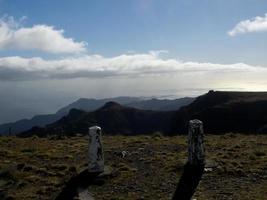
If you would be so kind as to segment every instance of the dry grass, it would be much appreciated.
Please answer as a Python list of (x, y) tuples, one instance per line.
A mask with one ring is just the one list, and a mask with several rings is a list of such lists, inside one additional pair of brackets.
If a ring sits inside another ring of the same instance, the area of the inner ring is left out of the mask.
[[(151, 136), (104, 136), (104, 144), (105, 160), (106, 164), (118, 170), (116, 176), (105, 181), (102, 186), (90, 186), (90, 192), (98, 199), (171, 199), (187, 158), (187, 151), (186, 136), (166, 137), (158, 134)], [(88, 137), (63, 138), (59, 140), (34, 137), (30, 138), (0, 137), (0, 199), (54, 199), (71, 176), (83, 169), (87, 166)], [(199, 200), (210, 199), (264, 199), (267, 195), (267, 136), (259, 135), (226, 134), (221, 136), (208, 135), (206, 138), (207, 166), (213, 170), (204, 174), (194, 198)], [(126, 157), (122, 158), (121, 151), (127, 151)]]

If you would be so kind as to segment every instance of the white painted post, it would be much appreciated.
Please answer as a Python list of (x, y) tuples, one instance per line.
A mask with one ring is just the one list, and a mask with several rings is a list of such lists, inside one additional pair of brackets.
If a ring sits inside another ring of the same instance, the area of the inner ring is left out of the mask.
[(189, 125), (188, 142), (188, 160), (189, 164), (196, 165), (201, 164), (205, 164), (205, 154), (204, 143), (203, 139), (204, 139), (203, 125), (202, 121), (195, 119), (189, 121)]
[(90, 139), (89, 150), (89, 158), (88, 171), (91, 172), (95, 172), (99, 173), (104, 172), (104, 160), (103, 149), (101, 139), (102, 139), (101, 132), (101, 128), (97, 126), (94, 126), (89, 128), (89, 135)]

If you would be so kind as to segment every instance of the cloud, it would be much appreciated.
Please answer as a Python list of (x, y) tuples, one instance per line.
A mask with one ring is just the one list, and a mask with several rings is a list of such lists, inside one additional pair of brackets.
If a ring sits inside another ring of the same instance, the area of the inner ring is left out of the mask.
[(243, 34), (253, 32), (267, 32), (267, 13), (262, 17), (260, 17), (258, 16), (252, 19), (242, 21), (237, 24), (233, 29), (228, 32), (228, 35), (233, 37), (239, 34)]
[(5, 16), (0, 19), (0, 50), (8, 49), (23, 50), (39, 50), (45, 52), (56, 54), (61, 53), (80, 53), (86, 51), (86, 42), (75, 42), (74, 39), (64, 37), (64, 30), (62, 29), (57, 30), (52, 26), (44, 25), (34, 25), (31, 27), (23, 27), (21, 22), (25, 20), (25, 17), (23, 17), (18, 21), (14, 20), (14, 18)]
[(196, 75), (207, 74), (237, 74), (254, 72), (261, 73), (266, 73), (267, 69), (263, 67), (247, 65), (242, 63), (230, 64), (201, 63), (195, 62), (187, 62), (172, 58), (164, 59), (160, 57), (159, 53), (155, 53), (155, 51), (150, 51), (152, 52), (140, 54), (125, 54), (114, 57), (104, 57), (100, 55), (84, 55), (76, 57), (69, 57), (51, 60), (44, 59), (40, 57), (25, 58), (17, 56), (0, 58), (0, 80), (4, 81), (21, 80), (57, 79), (86, 78), (121, 77), (125, 77), (129, 76), (134, 77), (160, 75), (173, 75), (192, 74)]

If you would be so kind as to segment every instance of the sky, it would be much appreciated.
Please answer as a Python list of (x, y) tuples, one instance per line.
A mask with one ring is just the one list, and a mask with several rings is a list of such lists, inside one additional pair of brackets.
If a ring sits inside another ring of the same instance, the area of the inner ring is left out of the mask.
[(267, 91), (267, 0), (261, 0), (165, 0), (118, 0), (114, 1), (92, 0), (59, 0), (55, 1), (17, 0), (0, 0), (0, 123), (31, 117), (36, 114), (53, 113), (59, 108), (81, 97), (94, 98), (100, 98), (120, 96), (151, 96), (173, 98), (188, 96), (197, 96), (205, 93), (209, 90)]

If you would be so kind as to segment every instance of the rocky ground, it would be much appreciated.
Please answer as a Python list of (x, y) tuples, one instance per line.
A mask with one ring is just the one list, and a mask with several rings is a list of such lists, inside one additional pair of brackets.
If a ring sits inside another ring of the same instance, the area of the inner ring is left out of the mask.
[[(113, 174), (105, 180), (89, 187), (90, 193), (97, 199), (171, 199), (187, 158), (187, 145), (186, 136), (164, 137), (157, 133), (150, 136), (104, 136), (103, 140), (104, 146), (106, 169)], [(0, 137), (0, 199), (54, 199), (70, 179), (86, 167), (87, 163), (88, 137), (55, 138), (42, 138), (34, 137), (28, 138)], [(207, 157), (206, 171), (193, 198), (198, 200), (211, 199), (266, 199), (267, 193), (267, 136), (259, 135), (226, 134), (221, 136), (209, 135), (205, 138)]]

